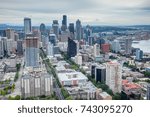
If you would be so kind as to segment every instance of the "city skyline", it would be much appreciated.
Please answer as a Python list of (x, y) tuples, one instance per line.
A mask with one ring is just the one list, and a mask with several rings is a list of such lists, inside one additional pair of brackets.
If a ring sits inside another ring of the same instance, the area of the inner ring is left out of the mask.
[(61, 24), (62, 16), (63, 15), (67, 15), (68, 17), (68, 23), (71, 22), (76, 22), (77, 18), (81, 20), (83, 25), (89, 24), (92, 25), (138, 25), (142, 24), (146, 25), (150, 24), (150, 4), (148, 0), (141, 0), (143, 1), (137, 0), (128, 0), (124, 1), (116, 0), (81, 0), (83, 1), (75, 0), (77, 1), (71, 0), (57, 0), (53, 1), (49, 0), (44, 0), (44, 2), (40, 2), (39, 0), (28, 0), (24, 1), (14, 0), (13, 1), (9, 0), (2, 0), (0, 6), (0, 14), (1, 18), (0, 19), (0, 24), (4, 24), (4, 23), (16, 25), (23, 25), (22, 19), (25, 17), (29, 17), (32, 19), (33, 25), (39, 25), (42, 23), (46, 23), (44, 24), (48, 25), (52, 24), (52, 21), (56, 19), (59, 20), (59, 24)]

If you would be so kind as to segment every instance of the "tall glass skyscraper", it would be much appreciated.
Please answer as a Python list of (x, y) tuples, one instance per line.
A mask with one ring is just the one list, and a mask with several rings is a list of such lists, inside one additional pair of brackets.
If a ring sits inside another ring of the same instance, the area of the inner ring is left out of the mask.
[(81, 21), (78, 19), (76, 22), (76, 38), (77, 40), (81, 40), (81, 30), (82, 26), (81, 25)]
[(32, 32), (31, 19), (29, 18), (24, 18), (24, 30), (25, 34), (28, 34)]
[(63, 15), (62, 25), (61, 29), (62, 31), (66, 31), (67, 27), (67, 16), (65, 15)]
[(53, 24), (52, 25), (53, 31), (57, 38), (58, 38), (59, 32), (59, 25), (58, 20), (53, 20)]
[(25, 41), (25, 66), (30, 67), (38, 67), (39, 65), (39, 46), (38, 48), (39, 42), (38, 44), (39, 39), (36, 37), (27, 37)]
[(69, 38), (68, 39), (68, 43), (67, 54), (69, 58), (74, 57), (77, 55), (77, 47), (78, 49), (77, 45), (78, 46), (76, 42), (73, 40)]
[(43, 36), (46, 32), (46, 28), (45, 24), (41, 23), (40, 27), (40, 31)]

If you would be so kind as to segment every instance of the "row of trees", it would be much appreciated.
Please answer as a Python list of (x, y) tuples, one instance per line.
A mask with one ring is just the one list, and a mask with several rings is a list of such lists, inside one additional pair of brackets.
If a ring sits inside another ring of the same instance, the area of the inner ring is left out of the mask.
[(52, 95), (48, 96), (42, 95), (43, 96), (30, 97), (24, 99), (23, 97), (22, 100), (58, 100), (57, 96), (55, 95), (55, 91)]
[(66, 90), (62, 87), (61, 90), (62, 94), (66, 100), (72, 100), (72, 98)]
[(145, 77), (149, 77), (150, 79), (150, 72), (145, 71), (143, 72)]
[(16, 82), (17, 81), (19, 77), (19, 73), (21, 66), (20, 62), (19, 64), (16, 64), (16, 67), (17, 71), (15, 75), (14, 82)]
[(19, 95), (14, 96), (16, 97), (9, 96), (8, 99), (9, 100), (20, 100), (21, 98), (21, 96)]
[(14, 91), (15, 87), (15, 85), (14, 83), (11, 87), (10, 85), (5, 87), (4, 89), (0, 90), (0, 95), (4, 96)]

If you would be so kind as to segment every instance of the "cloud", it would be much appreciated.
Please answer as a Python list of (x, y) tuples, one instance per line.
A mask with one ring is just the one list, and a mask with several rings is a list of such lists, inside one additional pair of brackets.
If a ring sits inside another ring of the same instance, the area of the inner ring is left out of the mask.
[(78, 19), (80, 19), (81, 20), (83, 24), (89, 23), (90, 24), (97, 24), (101, 25), (106, 24), (111, 25), (124, 24), (122, 25), (135, 24), (150, 24), (150, 4), (149, 0), (41, 0), (29, 0), (1, 0), (0, 9), (0, 23), (18, 23), (23, 24), (23, 18), (27, 16), (32, 18), (32, 24), (39, 24), (42, 22), (49, 24), (49, 26), (53, 19), (58, 19), (61, 24), (62, 15), (65, 14), (70, 18), (68, 18), (69, 22), (74, 22)]

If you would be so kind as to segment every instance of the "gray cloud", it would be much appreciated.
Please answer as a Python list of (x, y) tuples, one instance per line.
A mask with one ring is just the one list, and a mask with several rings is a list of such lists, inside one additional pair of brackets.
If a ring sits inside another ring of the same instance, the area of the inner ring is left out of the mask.
[[(22, 24), (23, 20), (22, 19), (27, 16), (31, 17), (32, 19), (33, 24), (39, 24), (42, 22), (48, 23), (49, 24), (54, 19), (62, 20), (61, 19), (61, 18), (63, 14), (67, 14), (69, 17), (69, 21), (73, 23), (76, 19), (80, 18), (85, 25), (85, 23), (94, 24), (124, 24), (150, 24), (150, 4), (149, 0), (41, 0), (29, 0), (1, 0), (0, 7), (0, 23), (6, 23), (4, 22), (14, 23), (18, 23)], [(138, 19), (135, 21), (133, 20)]]

